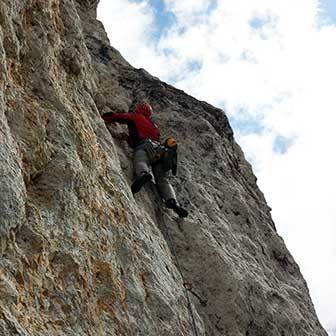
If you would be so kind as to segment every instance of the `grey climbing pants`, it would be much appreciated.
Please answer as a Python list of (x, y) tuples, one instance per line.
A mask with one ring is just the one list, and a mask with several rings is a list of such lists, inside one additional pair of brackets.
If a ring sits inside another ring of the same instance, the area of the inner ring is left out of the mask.
[(134, 173), (136, 178), (140, 176), (145, 173), (151, 173), (151, 169), (152, 167), (152, 172), (160, 195), (162, 199), (166, 200), (171, 199), (177, 199), (173, 188), (168, 179), (168, 172), (164, 172), (162, 165), (159, 163), (151, 165), (147, 154), (145, 150), (144, 145), (140, 145), (134, 149), (133, 158), (133, 163)]

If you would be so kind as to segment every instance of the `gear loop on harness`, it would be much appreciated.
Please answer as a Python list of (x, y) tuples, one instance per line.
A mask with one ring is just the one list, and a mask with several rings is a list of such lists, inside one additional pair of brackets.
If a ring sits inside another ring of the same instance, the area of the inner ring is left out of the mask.
[(177, 141), (173, 138), (169, 138), (162, 144), (151, 139), (146, 139), (144, 142), (144, 147), (149, 159), (152, 166), (160, 162), (164, 171), (167, 172), (172, 170), (173, 175), (176, 175), (177, 163)]

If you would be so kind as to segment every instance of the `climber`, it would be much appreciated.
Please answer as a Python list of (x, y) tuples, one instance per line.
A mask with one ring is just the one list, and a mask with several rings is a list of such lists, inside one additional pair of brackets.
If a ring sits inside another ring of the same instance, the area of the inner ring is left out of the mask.
[[(133, 148), (133, 166), (135, 178), (131, 188), (133, 194), (137, 193), (146, 183), (152, 180), (151, 167), (159, 193), (166, 206), (171, 209), (181, 217), (188, 217), (188, 212), (177, 203), (174, 190), (168, 179), (168, 170), (172, 170), (173, 174), (176, 175), (177, 156), (176, 152), (177, 146), (175, 139), (169, 138), (161, 146), (160, 139), (160, 133), (158, 127), (151, 119), (152, 113), (152, 107), (147, 103), (138, 103), (135, 108), (133, 113), (119, 113), (107, 112), (102, 115), (103, 120), (107, 123), (116, 123), (127, 124), (129, 133), (127, 139), (128, 144)], [(171, 158), (168, 160), (162, 157)]]

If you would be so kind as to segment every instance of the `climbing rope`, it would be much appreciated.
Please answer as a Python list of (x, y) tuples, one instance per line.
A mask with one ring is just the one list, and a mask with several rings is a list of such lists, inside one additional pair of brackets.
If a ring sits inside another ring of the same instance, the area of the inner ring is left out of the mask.
[(197, 298), (202, 306), (206, 307), (207, 305), (207, 300), (202, 299), (199, 295), (192, 290), (192, 284), (188, 282), (184, 282), (184, 284), (183, 284), (185, 288)]
[(189, 292), (193, 294), (200, 302), (201, 306), (207, 306), (207, 301), (203, 299), (196, 293), (192, 289), (192, 284), (186, 281), (180, 264), (178, 259), (176, 250), (174, 246), (173, 241), (170, 234), (168, 229), (168, 225), (166, 225), (165, 217), (166, 215), (162, 207), (163, 204), (159, 195), (156, 187), (154, 183), (150, 183), (152, 191), (160, 201), (158, 205), (161, 216), (164, 229), (164, 235), (167, 237), (174, 261), (183, 281), (183, 285), (185, 293), (187, 300), (189, 313), (191, 320), (194, 336), (198, 336), (195, 318), (193, 311), (191, 302)]
[(176, 251), (174, 245), (164, 218), (166, 216), (165, 215), (160, 208), (160, 210), (162, 215), (162, 220), (165, 232), (166, 237), (167, 236), (172, 252), (173, 258), (174, 256), (176, 266), (182, 278), (188, 304), (188, 308), (191, 319), (194, 332), (194, 335), (198, 336), (197, 328), (195, 319), (189, 295), (189, 291), (192, 292), (192, 286), (190, 283), (186, 282), (180, 265), (178, 260)]

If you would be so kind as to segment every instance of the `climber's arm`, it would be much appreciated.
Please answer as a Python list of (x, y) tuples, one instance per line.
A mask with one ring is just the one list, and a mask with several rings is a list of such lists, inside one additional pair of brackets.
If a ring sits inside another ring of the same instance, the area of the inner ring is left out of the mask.
[(130, 113), (119, 113), (107, 112), (102, 115), (103, 120), (108, 123), (113, 122), (121, 123), (126, 124), (130, 124), (128, 123), (133, 122), (134, 116), (134, 114)]

